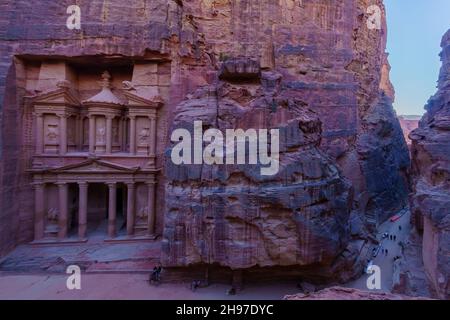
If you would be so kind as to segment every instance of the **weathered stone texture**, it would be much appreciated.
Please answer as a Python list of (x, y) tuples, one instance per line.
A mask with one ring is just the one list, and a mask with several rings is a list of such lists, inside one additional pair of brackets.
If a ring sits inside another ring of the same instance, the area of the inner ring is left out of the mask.
[(413, 177), (414, 181), (413, 192), (411, 199), (411, 206), (414, 222), (418, 230), (423, 233), (422, 253), (425, 270), (430, 281), (439, 298), (446, 299), (450, 298), (450, 186), (449, 182), (450, 166), (450, 30), (443, 36), (441, 59), (443, 63), (439, 77), (438, 86), (438, 91), (429, 101), (426, 107), (427, 112), (419, 123), (419, 128), (413, 131), (410, 135), (412, 142)]
[(411, 142), (410, 138), (409, 140), (409, 135), (413, 130), (417, 129), (419, 125), (419, 121), (421, 118), (421, 116), (411, 116), (406, 115), (402, 116), (398, 116), (401, 127), (402, 128), (405, 139), (410, 148)]
[[(0, 13), (0, 92), (2, 128), (0, 142), (0, 256), (12, 249), (16, 244), (33, 240), (33, 222), (34, 200), (30, 174), (25, 171), (30, 168), (35, 147), (34, 120), (25, 96), (35, 94), (33, 82), (37, 81), (38, 76), (32, 74), (33, 66), (38, 70), (42, 61), (46, 62), (50, 59), (74, 59), (80, 63), (86, 62), (102, 64), (118, 61), (129, 63), (135, 58), (142, 60), (156, 59), (160, 63), (158, 83), (160, 90), (159, 94), (168, 100), (170, 80), (170, 52), (168, 42), (171, 26), (178, 24), (179, 17), (173, 15), (168, 8), (179, 7), (174, 1), (146, 1), (134, 2), (112, 1), (77, 1), (81, 9), (81, 30), (69, 30), (66, 26), (67, 6), (75, 4), (71, 1), (42, 1), (31, 4), (27, 1), (8, 1), (2, 1)], [(41, 81), (39, 90), (48, 90), (64, 75), (49, 75), (47, 81)], [(158, 123), (158, 132), (164, 133), (160, 138), (164, 140), (167, 126), (163, 109), (161, 116), (163, 120)], [(157, 192), (164, 194), (164, 183), (160, 183)], [(163, 219), (161, 215), (158, 228), (161, 233)], [(161, 198), (159, 212), (163, 212), (163, 196)], [(159, 154), (163, 153), (163, 144), (160, 145)], [(94, 91), (98, 89), (90, 87)]]
[[(90, 61), (136, 64), (141, 60), (158, 60), (158, 77), (154, 80), (165, 103), (158, 126), (159, 139), (168, 142), (171, 127), (186, 126), (193, 120), (204, 120), (206, 125), (217, 128), (280, 128), (283, 135), (281, 169), (277, 177), (261, 178), (258, 166), (209, 166), (175, 167), (163, 156), (165, 144), (158, 148), (158, 163), (163, 169), (158, 189), (160, 204), (157, 212), (167, 220), (156, 229), (163, 234), (163, 260), (169, 267), (203, 263), (216, 263), (233, 268), (247, 268), (251, 266), (296, 266), (319, 265), (347, 272), (349, 278), (360, 271), (362, 265), (352, 269), (367, 241), (365, 225), (375, 225), (405, 204), (407, 188), (403, 174), (409, 163), (407, 149), (391, 105), (393, 92), (388, 75), (389, 68), (385, 52), (386, 30), (383, 12), (382, 30), (367, 29), (367, 7), (375, 3), (383, 9), (382, 1), (357, 0), (209, 1), (77, 1), (82, 9), (82, 29), (78, 31), (65, 28), (69, 1), (41, 1), (30, 6), (28, 1), (7, 1), (2, 4), (0, 34), (0, 97), (2, 101), (1, 220), (2, 238), (0, 254), (18, 242), (30, 240), (33, 202), (29, 176), (26, 172), (34, 145), (19, 134), (33, 131), (30, 118), (26, 128), (20, 127), (24, 106), (22, 93), (35, 76), (23, 71), (36, 61), (59, 57), (79, 63)], [(138, 90), (152, 90), (138, 79), (132, 79)], [(4, 100), (6, 82), (10, 89)]]
[[(172, 128), (192, 128), (193, 121), (202, 120), (203, 126), (217, 128), (222, 131), (235, 128), (248, 129), (280, 128), (280, 171), (274, 176), (261, 176), (259, 165), (173, 165), (169, 157), (167, 161), (167, 177), (169, 181), (167, 188), (163, 262), (167, 267), (184, 266), (195, 264), (217, 264), (237, 269), (255, 267), (279, 266), (332, 265), (337, 253), (345, 249), (349, 239), (348, 220), (352, 197), (349, 183), (340, 176), (338, 168), (320, 150), (321, 123), (315, 114), (307, 110), (297, 101), (279, 94), (275, 99), (261, 92), (271, 92), (268, 87), (259, 88), (252, 95), (252, 84), (235, 86), (224, 84), (217, 89), (209, 87), (200, 90), (177, 107)], [(264, 74), (262, 78), (273, 78), (273, 74)]]
[(332, 287), (320, 291), (306, 294), (302, 294), (290, 295), (284, 297), (285, 300), (431, 300), (425, 297), (412, 297), (405, 295), (382, 292), (365, 291), (356, 289), (340, 287)]
[[(305, 115), (314, 110), (322, 125), (320, 147), (330, 158), (325, 157), (315, 148), (306, 152), (304, 147), (295, 145), (282, 158), (282, 175), (295, 173), (304, 182), (278, 177), (262, 181), (250, 168), (238, 167), (234, 176), (226, 169), (219, 167), (210, 172), (207, 166), (187, 169), (170, 167), (169, 161), (166, 224), (163, 246), (163, 261), (168, 266), (182, 266), (201, 263), (215, 263), (236, 268), (256, 266), (322, 264), (332, 268), (339, 264), (340, 272), (350, 269), (363, 250), (364, 244), (350, 241), (353, 227), (356, 240), (365, 232), (360, 226), (365, 224), (374, 227), (405, 205), (408, 188), (405, 175), (409, 165), (408, 151), (397, 119), (391, 104), (394, 93), (388, 77), (389, 67), (385, 53), (386, 29), (384, 18), (382, 30), (370, 30), (366, 26), (368, 1), (257, 1), (227, 1), (197, 2), (184, 2), (183, 12), (191, 15), (184, 21), (181, 44), (191, 43), (191, 48), (182, 51), (181, 62), (192, 64), (188, 54), (203, 58), (206, 75), (198, 73), (198, 64), (186, 71), (182, 69), (180, 77), (198, 84), (206, 82), (213, 75), (216, 81), (201, 93), (191, 94), (175, 110), (173, 128), (186, 126), (195, 119), (206, 121), (208, 126), (224, 128), (223, 113), (229, 113), (233, 122), (226, 124), (234, 128), (257, 128), (272, 124), (281, 112), (286, 115), (278, 126), (282, 128), (304, 116), (287, 112), (293, 107)], [(309, 177), (302, 163), (322, 162), (325, 168), (340, 168), (333, 183), (324, 171)], [(328, 195), (321, 201), (297, 193), (309, 179), (317, 180), (319, 196), (323, 191)], [(277, 232), (280, 220), (287, 226), (286, 235), (298, 241), (287, 243)], [(347, 179), (353, 185), (354, 197), (346, 192)], [(342, 254), (345, 258), (331, 266), (331, 258)], [(223, 95), (223, 86), (235, 85), (232, 90)], [(343, 228), (343, 222), (351, 221), (350, 228)], [(198, 52), (205, 45), (206, 57)], [(294, 127), (291, 138), (300, 135)], [(258, 62), (263, 76), (255, 69)], [(271, 211), (280, 216), (274, 221)], [(330, 239), (322, 241), (325, 232)], [(349, 212), (354, 209), (354, 213), (349, 221)], [(311, 204), (316, 214), (310, 213)], [(329, 193), (330, 185), (334, 191)]]

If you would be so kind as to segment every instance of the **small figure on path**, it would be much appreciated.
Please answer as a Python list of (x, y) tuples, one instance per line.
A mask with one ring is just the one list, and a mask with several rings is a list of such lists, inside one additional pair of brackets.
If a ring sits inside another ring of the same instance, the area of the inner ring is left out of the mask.
[(227, 291), (227, 295), (235, 295), (236, 293), (236, 289), (233, 287), (232, 287)]
[(158, 267), (155, 266), (152, 271), (150, 277), (150, 284), (159, 284), (160, 280), (160, 278), (158, 274)]
[(159, 265), (156, 270), (157, 274), (157, 279), (159, 283), (161, 280), (161, 273), (162, 269), (161, 265)]
[(196, 280), (194, 280), (191, 284), (191, 289), (194, 293), (196, 290), (200, 285), (200, 281)]

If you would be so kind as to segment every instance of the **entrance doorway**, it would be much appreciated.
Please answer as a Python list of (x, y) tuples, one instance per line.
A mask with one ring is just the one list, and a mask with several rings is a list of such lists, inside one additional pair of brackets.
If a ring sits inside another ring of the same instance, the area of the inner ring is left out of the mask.
[(92, 238), (98, 237), (103, 239), (107, 233), (108, 205), (108, 189), (107, 185), (100, 183), (89, 183), (88, 190), (87, 220), (87, 237)]
[[(108, 185), (101, 183), (89, 183), (88, 192), (87, 232), (87, 236), (91, 239), (97, 238), (103, 240), (108, 237), (108, 225), (109, 203), (109, 190)], [(126, 235), (126, 222), (127, 194), (126, 185), (121, 183), (117, 183), (116, 208), (116, 236)]]
[(127, 189), (126, 185), (122, 183), (118, 183), (117, 185), (116, 208), (116, 235), (119, 236), (124, 236), (127, 234), (126, 225), (127, 199)]

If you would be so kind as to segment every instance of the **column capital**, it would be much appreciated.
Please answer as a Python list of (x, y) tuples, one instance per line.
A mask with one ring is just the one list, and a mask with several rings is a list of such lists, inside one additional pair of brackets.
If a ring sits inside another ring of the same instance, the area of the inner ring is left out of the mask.
[(117, 116), (116, 115), (106, 114), (105, 115), (106, 119), (112, 120), (113, 119)]
[(136, 115), (127, 115), (126, 117), (131, 120), (135, 120), (136, 119)]
[(106, 182), (106, 185), (109, 187), (117, 187), (117, 182)]
[(80, 186), (78, 187), (88, 187), (88, 182), (84, 181), (81, 181), (79, 182), (76, 183)]
[(41, 112), (38, 112), (34, 111), (33, 114), (34, 116), (38, 118), (41, 118), (45, 115)]
[(31, 185), (33, 188), (42, 187), (44, 187), (46, 183), (44, 182), (32, 182)]
[(66, 119), (70, 117), (70, 115), (65, 113), (61, 114), (57, 114), (57, 116), (60, 118), (65, 118)]
[(127, 184), (126, 182), (127, 188), (131, 188), (134, 189), (136, 187), (135, 182), (128, 182)]
[(63, 181), (60, 181), (53, 183), (59, 187), (67, 186), (68, 184), (68, 182)]

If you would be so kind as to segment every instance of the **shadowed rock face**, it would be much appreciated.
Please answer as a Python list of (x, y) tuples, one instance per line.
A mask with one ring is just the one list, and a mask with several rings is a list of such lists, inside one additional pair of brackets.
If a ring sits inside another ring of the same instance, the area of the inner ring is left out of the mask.
[[(367, 234), (364, 226), (373, 228), (406, 204), (408, 189), (406, 175), (409, 165), (408, 150), (398, 121), (391, 104), (394, 93), (389, 80), (389, 67), (384, 49), (386, 29), (383, 16), (382, 30), (368, 30), (365, 11), (372, 1), (332, 1), (325, 4), (320, 1), (243, 2), (224, 1), (213, 4), (196, 2), (184, 3), (183, 11), (202, 18), (191, 20), (192, 49), (182, 51), (188, 54), (206, 43), (210, 59), (204, 64), (217, 67), (209, 71), (213, 81), (179, 103), (173, 114), (172, 129), (182, 127), (191, 130), (193, 120), (202, 120), (208, 128), (278, 128), (287, 133), (285, 142), (290, 144), (281, 154), (281, 166), (278, 176), (267, 178), (258, 176), (259, 168), (254, 166), (194, 166), (176, 167), (166, 161), (167, 186), (165, 227), (163, 237), (163, 263), (170, 267), (215, 263), (236, 269), (257, 266), (305, 266), (328, 267), (334, 275), (337, 269), (348, 279), (360, 271), (362, 265), (357, 257), (362, 255)], [(197, 73), (181, 73), (191, 83), (202, 84)], [(302, 122), (314, 130), (305, 131), (298, 127)]]
[(414, 189), (411, 199), (411, 207), (415, 224), (418, 230), (423, 232), (423, 260), (426, 273), (439, 297), (443, 299), (450, 297), (450, 190), (450, 74), (450, 30), (443, 36), (441, 58), (443, 63), (438, 82), (438, 92), (430, 99), (426, 108), (427, 112), (419, 123), (419, 128), (413, 131), (410, 135), (412, 142), (412, 150)]
[[(280, 167), (278, 173), (272, 176), (261, 176), (259, 165), (186, 165), (174, 166), (169, 158), (167, 162), (166, 226), (164, 232), (163, 253), (163, 264), (169, 267), (206, 263), (237, 268), (280, 266), (331, 265), (337, 254), (345, 249), (350, 236), (348, 223), (351, 201), (350, 184), (341, 176), (337, 167), (319, 148), (321, 133), (321, 123), (315, 114), (282, 92), (271, 92), (266, 86), (220, 84), (216, 89), (209, 87), (200, 90), (176, 108), (173, 128), (191, 128), (194, 121), (201, 119), (203, 126), (217, 128), (223, 132), (227, 129), (271, 129), (276, 128), (280, 130)], [(263, 79), (276, 78), (273, 73), (264, 73)]]

